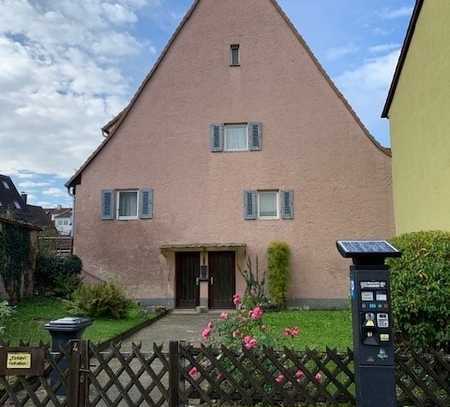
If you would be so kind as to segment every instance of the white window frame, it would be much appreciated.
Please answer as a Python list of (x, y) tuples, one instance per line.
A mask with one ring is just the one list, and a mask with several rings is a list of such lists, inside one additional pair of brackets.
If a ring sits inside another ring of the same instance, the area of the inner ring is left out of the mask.
[[(116, 202), (116, 219), (121, 220), (134, 220), (139, 219), (139, 205), (140, 201), (139, 190), (137, 189), (129, 189), (125, 190), (121, 190), (117, 191)], [(121, 216), (119, 215), (120, 205), (120, 195), (121, 193), (125, 193), (128, 192), (135, 192), (137, 195), (137, 205), (136, 216)]]
[[(278, 190), (258, 190), (257, 193), (257, 218), (261, 220), (279, 220), (280, 218), (280, 191)], [(268, 193), (266, 192), (275, 193), (276, 207), (276, 212), (277, 212), (276, 216), (261, 216), (260, 213), (261, 203), (260, 201), (261, 197), (261, 193)]]
[[(234, 152), (249, 151), (248, 130), (248, 123), (243, 123), (241, 124), (224, 124), (224, 142), (223, 144), (224, 152)], [(245, 136), (246, 144), (245, 148), (241, 149), (231, 149), (227, 147), (227, 129), (231, 129), (229, 128), (245, 128)]]

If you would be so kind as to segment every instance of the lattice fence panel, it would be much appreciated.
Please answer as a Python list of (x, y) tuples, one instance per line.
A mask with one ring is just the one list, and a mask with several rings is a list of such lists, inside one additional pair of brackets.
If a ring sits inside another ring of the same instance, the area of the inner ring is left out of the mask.
[(98, 406), (117, 407), (124, 406), (137, 407), (142, 406), (159, 407), (167, 404), (169, 396), (169, 362), (167, 354), (163, 352), (162, 347), (154, 344), (152, 353), (143, 353), (141, 345), (133, 344), (131, 352), (122, 352), (119, 346), (112, 346), (108, 352), (99, 352), (94, 345), (90, 344), (89, 350), (90, 362), (87, 378), (89, 382), (89, 406), (94, 407)]

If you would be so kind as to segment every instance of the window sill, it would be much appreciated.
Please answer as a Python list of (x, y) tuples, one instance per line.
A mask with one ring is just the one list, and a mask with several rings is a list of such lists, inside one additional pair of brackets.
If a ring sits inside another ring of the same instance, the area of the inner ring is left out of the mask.
[(240, 67), (240, 64), (231, 64), (228, 66), (233, 67)]
[(120, 217), (116, 219), (119, 221), (128, 221), (139, 220), (139, 217)]

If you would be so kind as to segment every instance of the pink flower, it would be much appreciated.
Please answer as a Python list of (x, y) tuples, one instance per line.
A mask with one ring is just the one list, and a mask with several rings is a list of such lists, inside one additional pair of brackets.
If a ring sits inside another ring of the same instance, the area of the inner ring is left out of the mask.
[(192, 367), (189, 371), (188, 373), (191, 378), (196, 379), (198, 377), (199, 373), (197, 368), (196, 367)]
[(292, 339), (300, 334), (300, 329), (297, 327), (294, 327), (290, 328), (285, 328), (284, 332), (284, 336), (288, 337), (289, 335)]
[(239, 294), (235, 294), (233, 297), (233, 302), (236, 306), (241, 304), (241, 298)]
[(285, 376), (283, 374), (279, 374), (276, 378), (277, 379), (275, 379), (277, 383), (282, 384), (285, 380)]
[(220, 315), (220, 319), (223, 320), (227, 320), (229, 319), (229, 315), (228, 312), (222, 312)]
[(207, 340), (211, 334), (212, 330), (212, 329), (208, 327), (204, 329), (203, 330), (201, 334), (201, 335), (205, 341), (206, 340)]
[(295, 375), (296, 378), (298, 382), (302, 381), (304, 379), (305, 375), (303, 371), (302, 370), (298, 370)]
[(246, 349), (249, 350), (253, 349), (257, 346), (257, 342), (256, 339), (250, 336), (245, 336), (243, 340), (243, 344)]
[(207, 326), (208, 328), (208, 329), (212, 330), (213, 329), (213, 325), (212, 321), (209, 321)]
[(319, 383), (323, 382), (322, 381), (322, 376), (320, 372), (315, 375), (315, 380)]
[(263, 309), (259, 306), (258, 306), (251, 310), (249, 314), (250, 318), (254, 320), (258, 320), (261, 319), (264, 313)]

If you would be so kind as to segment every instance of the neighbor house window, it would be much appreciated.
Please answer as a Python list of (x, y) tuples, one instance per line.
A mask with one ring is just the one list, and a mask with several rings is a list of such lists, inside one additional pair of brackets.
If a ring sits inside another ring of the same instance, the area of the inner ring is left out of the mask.
[(2, 181), (2, 183), (4, 187), (4, 188), (9, 190), (10, 189), (8, 183), (6, 181)]
[(237, 124), (235, 125), (225, 125), (224, 130), (224, 151), (244, 151), (248, 150), (248, 128), (247, 124)]
[(263, 219), (279, 219), (279, 206), (278, 191), (258, 191), (258, 218)]
[(230, 65), (233, 66), (239, 66), (240, 64), (240, 51), (239, 53), (240, 48), (239, 44), (234, 44), (230, 46)]
[(122, 220), (131, 219), (138, 219), (138, 191), (118, 191), (117, 196), (117, 218)]
[(18, 201), (14, 201), (15, 208), (17, 209), (21, 209), (21, 206)]

